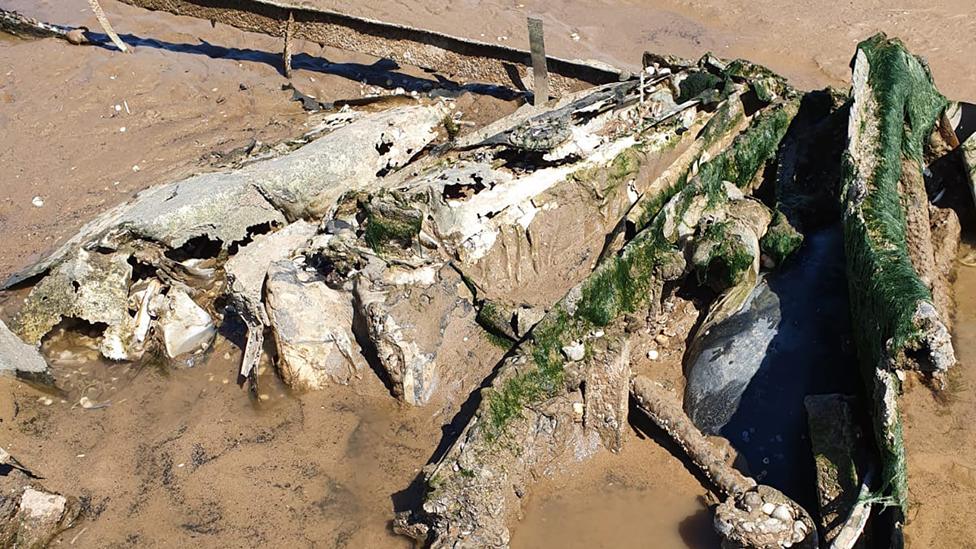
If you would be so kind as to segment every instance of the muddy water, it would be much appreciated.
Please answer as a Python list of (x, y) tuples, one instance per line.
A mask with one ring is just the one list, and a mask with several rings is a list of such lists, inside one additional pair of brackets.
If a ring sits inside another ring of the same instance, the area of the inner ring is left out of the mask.
[(524, 507), (524, 518), (512, 528), (512, 549), (543, 549), (556, 547), (571, 549), (606, 548), (678, 548), (713, 549), (719, 545), (711, 524), (711, 514), (704, 499), (706, 490), (684, 463), (675, 449), (652, 429), (655, 438), (638, 437), (636, 432), (631, 432), (619, 454), (603, 453), (563, 475), (543, 481), (533, 488)]
[(913, 384), (903, 397), (904, 431), (909, 470), (909, 510), (905, 532), (909, 548), (976, 548), (976, 524), (971, 517), (976, 505), (976, 384), (976, 269), (959, 265), (954, 286), (957, 309), (954, 331), (954, 343), (959, 362), (956, 369), (950, 373), (947, 390), (943, 394), (935, 395), (925, 386)]
[[(209, 361), (190, 369), (108, 364), (90, 357), (82, 336), (55, 334), (45, 347), (52, 351), (53, 370), (63, 393), (43, 392), (0, 378), (0, 435), (5, 447), (43, 475), (48, 486), (82, 498), (89, 517), (61, 539), (66, 543), (77, 535), (83, 547), (224, 547), (239, 546), (410, 547), (406, 540), (393, 536), (387, 527), (395, 509), (412, 503), (416, 494), (406, 491), (440, 438), (440, 421), (431, 421), (432, 410), (401, 409), (375, 379), (364, 379), (358, 389), (343, 387), (298, 397), (271, 382), (270, 371), (261, 381), (261, 395), (252, 399), (231, 377), (240, 356), (228, 341), (220, 339)], [(98, 408), (79, 406), (81, 396), (89, 396)], [(72, 351), (59, 350), (65, 338), (73, 340)]]

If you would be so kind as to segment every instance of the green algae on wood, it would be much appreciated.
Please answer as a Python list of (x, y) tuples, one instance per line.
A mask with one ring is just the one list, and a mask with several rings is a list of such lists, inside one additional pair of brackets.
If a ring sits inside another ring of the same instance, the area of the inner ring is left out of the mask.
[(948, 331), (938, 318), (930, 292), (913, 267), (906, 244), (906, 220), (898, 191), (904, 165), (920, 165), (926, 142), (947, 103), (935, 87), (925, 62), (909, 53), (900, 42), (879, 34), (859, 44), (854, 63), (851, 113), (848, 126), (849, 139), (842, 196), (845, 239), (852, 313), (859, 356), (869, 390), (874, 393), (875, 438), (882, 455), (885, 485), (879, 499), (904, 511), (907, 504), (906, 464), (896, 399), (899, 384), (892, 368), (911, 366), (938, 374), (955, 362)]
[[(623, 314), (635, 312), (652, 298), (659, 299), (663, 281), (678, 279), (686, 268), (680, 248), (665, 233), (665, 214), (661, 211), (651, 224), (632, 239), (619, 255), (609, 258), (554, 308), (533, 331), (522, 352), (531, 358), (535, 366), (504, 381), (499, 387), (488, 389), (485, 394), (488, 419), (485, 435), (492, 440), (501, 436), (509, 422), (520, 415), (524, 407), (553, 396), (563, 389), (564, 364), (561, 349), (572, 342), (582, 340), (592, 329), (608, 325)], [(796, 105), (791, 102), (776, 105), (756, 117), (748, 129), (734, 140), (728, 149), (701, 166), (697, 175), (682, 189), (675, 189), (677, 206), (676, 217), (682, 216), (695, 196), (704, 194), (712, 200), (724, 200), (723, 184), (727, 181), (744, 188), (749, 185), (768, 160), (772, 159), (796, 109)]]

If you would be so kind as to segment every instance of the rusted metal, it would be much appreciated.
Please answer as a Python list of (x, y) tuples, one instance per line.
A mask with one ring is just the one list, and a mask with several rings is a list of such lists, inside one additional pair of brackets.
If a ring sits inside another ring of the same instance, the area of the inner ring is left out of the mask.
[[(522, 50), (459, 38), (445, 34), (348, 15), (333, 11), (269, 0), (120, 0), (130, 5), (223, 23), (247, 31), (281, 37), (286, 35), (290, 15), (294, 18), (292, 38), (310, 41), (336, 48), (393, 60), (398, 63), (437, 71), (465, 82), (510, 84), (523, 88), (521, 69), (531, 65), (530, 53)], [(603, 84), (619, 80), (622, 71), (604, 64), (546, 57), (552, 90), (557, 93), (582, 89), (594, 84)]]

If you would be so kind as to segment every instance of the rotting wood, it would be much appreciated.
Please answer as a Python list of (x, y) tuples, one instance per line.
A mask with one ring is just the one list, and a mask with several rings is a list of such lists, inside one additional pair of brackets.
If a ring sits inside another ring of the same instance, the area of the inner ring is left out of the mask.
[(672, 438), (727, 499), (716, 508), (715, 527), (723, 539), (723, 547), (739, 548), (784, 547), (815, 548), (819, 545), (817, 532), (809, 513), (798, 504), (774, 488), (758, 484), (727, 463), (724, 454), (709, 441), (684, 413), (677, 397), (658, 384), (643, 376), (636, 376), (631, 383), (631, 392), (639, 409)]
[[(859, 44), (853, 65), (851, 110), (848, 128), (849, 138), (842, 197), (848, 277), (855, 337), (867, 392), (872, 395), (875, 436), (883, 464), (881, 492), (876, 499), (893, 508), (893, 523), (903, 523), (908, 503), (907, 469), (897, 397), (900, 390), (900, 369), (916, 369), (932, 377), (938, 386), (942, 384), (947, 370), (956, 362), (950, 334), (936, 307), (930, 289), (916, 269), (909, 246), (912, 227), (921, 221), (911, 219), (901, 195), (905, 178), (920, 185), (924, 147), (948, 103), (935, 87), (925, 62), (909, 53), (902, 43), (879, 34)], [(900, 526), (894, 527), (892, 545), (902, 546)], [(927, 200), (919, 206), (927, 210)]]
[[(243, 30), (283, 37), (291, 14), (294, 19), (294, 38), (311, 41), (322, 45), (393, 60), (401, 64), (440, 71), (467, 82), (506, 84), (513, 82), (521, 88), (521, 68), (531, 66), (530, 53), (522, 50), (459, 38), (445, 34), (348, 15), (333, 11), (271, 0), (121, 0), (130, 5), (223, 23)], [(622, 72), (606, 64), (547, 57), (553, 91), (560, 93), (619, 80)]]
[(528, 17), (528, 26), (531, 56), (534, 82), (533, 90), (534, 96), (534, 105), (539, 107), (545, 104), (549, 98), (549, 82), (548, 71), (545, 52), (543, 22), (541, 18)]
[(0, 30), (7, 32), (16, 36), (38, 38), (43, 38), (54, 37), (69, 40), (69, 34), (74, 30), (68, 27), (46, 23), (33, 18), (28, 17), (16, 12), (0, 9)]

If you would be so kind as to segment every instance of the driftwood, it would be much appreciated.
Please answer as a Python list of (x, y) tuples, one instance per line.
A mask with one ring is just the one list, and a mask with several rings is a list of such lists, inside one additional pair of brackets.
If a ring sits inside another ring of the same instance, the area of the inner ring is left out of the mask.
[(774, 488), (756, 483), (753, 479), (744, 475), (726, 462), (723, 455), (686, 416), (676, 397), (664, 388), (647, 378), (639, 376), (632, 380), (631, 392), (639, 408), (659, 427), (672, 437), (722, 494), (728, 497), (716, 509), (715, 528), (723, 538), (723, 547), (745, 548), (794, 547), (818, 547), (818, 536), (812, 519), (802, 507)]

